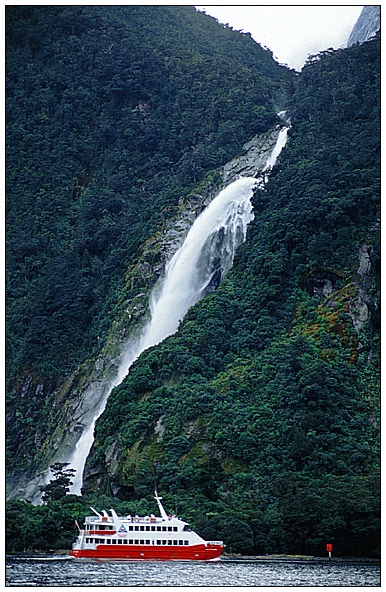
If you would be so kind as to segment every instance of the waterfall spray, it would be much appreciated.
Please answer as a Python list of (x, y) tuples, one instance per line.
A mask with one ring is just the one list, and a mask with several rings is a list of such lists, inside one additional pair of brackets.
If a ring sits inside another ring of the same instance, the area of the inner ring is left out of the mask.
[[(134, 361), (147, 349), (159, 343), (177, 331), (179, 324), (191, 306), (195, 304), (213, 288), (217, 286), (232, 265), (236, 249), (246, 239), (247, 226), (254, 217), (251, 201), (254, 187), (259, 183), (254, 177), (241, 177), (221, 191), (194, 222), (182, 246), (167, 263), (163, 277), (155, 286), (150, 297), (150, 318), (139, 337), (128, 341), (125, 346), (117, 375), (106, 389), (104, 398), (96, 409), (92, 419), (79, 440), (68, 462), (76, 471), (71, 493), (80, 494), (84, 466), (93, 442), (95, 422), (104, 410), (109, 394), (125, 377)], [(279, 133), (275, 146), (270, 155), (262, 172), (268, 174), (285, 144), (288, 130), (285, 126)]]

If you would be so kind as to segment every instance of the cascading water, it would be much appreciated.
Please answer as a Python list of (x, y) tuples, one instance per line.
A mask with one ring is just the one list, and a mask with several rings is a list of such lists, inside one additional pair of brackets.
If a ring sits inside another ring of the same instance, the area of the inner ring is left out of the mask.
[[(143, 351), (159, 343), (177, 330), (179, 324), (191, 306), (196, 303), (219, 284), (232, 265), (236, 249), (246, 239), (247, 226), (254, 217), (251, 202), (254, 186), (259, 183), (255, 177), (241, 177), (222, 190), (194, 222), (183, 244), (166, 265), (164, 276), (155, 286), (150, 297), (150, 318), (140, 337), (128, 342), (125, 349), (116, 378), (112, 380), (101, 403), (96, 409), (92, 420), (81, 436), (68, 463), (76, 472), (71, 492), (79, 495), (82, 484), (82, 475), (86, 459), (92, 445), (95, 422), (103, 412), (110, 392), (124, 379), (133, 363)], [(262, 172), (269, 173), (286, 141), (288, 129), (284, 126), (279, 134), (274, 148)]]
[(111, 383), (109, 392), (95, 412), (92, 423), (82, 434), (69, 461), (70, 466), (76, 470), (71, 492), (79, 495), (82, 482), (82, 475), (85, 462), (93, 441), (93, 434), (96, 421), (103, 411), (109, 394), (113, 388), (119, 384), (127, 374), (130, 367), (143, 351), (157, 344), (175, 332), (187, 311), (206, 294), (213, 281), (218, 285), (222, 278), (232, 265), (236, 249), (245, 240), (248, 223), (253, 219), (251, 200), (256, 179), (249, 177), (242, 177), (224, 189), (217, 196), (194, 222), (183, 244), (167, 264), (163, 279), (157, 283), (150, 297), (150, 319), (139, 338), (127, 344), (117, 377)]
[(150, 300), (151, 320), (146, 329), (141, 345), (145, 348), (151, 347), (175, 332), (189, 308), (202, 298), (216, 275), (223, 276), (231, 267), (236, 249), (245, 240), (247, 227), (253, 217), (251, 199), (256, 178), (242, 177), (220, 192), (193, 224), (182, 246), (166, 266), (164, 279), (153, 292)]

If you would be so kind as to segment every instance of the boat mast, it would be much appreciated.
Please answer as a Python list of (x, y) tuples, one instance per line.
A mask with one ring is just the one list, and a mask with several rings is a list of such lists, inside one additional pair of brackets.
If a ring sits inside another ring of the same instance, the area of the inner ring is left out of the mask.
[(97, 515), (99, 519), (102, 519), (102, 517), (100, 513), (96, 511), (93, 507), (90, 506), (90, 509)]
[(156, 489), (155, 491), (155, 498), (157, 502), (161, 515), (161, 517), (165, 520), (169, 519), (168, 518), (168, 516), (165, 511), (161, 502), (162, 497), (158, 496)]

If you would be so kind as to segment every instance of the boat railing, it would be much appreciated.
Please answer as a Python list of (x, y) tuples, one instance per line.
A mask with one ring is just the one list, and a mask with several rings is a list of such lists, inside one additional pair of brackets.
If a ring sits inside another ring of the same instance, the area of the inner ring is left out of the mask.
[(219, 540), (215, 541), (206, 541), (207, 545), (223, 545), (223, 541), (218, 541)]
[[(117, 518), (121, 521), (136, 523), (146, 524), (165, 523), (165, 519), (161, 517), (153, 517), (145, 516), (147, 517), (129, 516), (122, 516), (124, 517), (119, 517)], [(173, 518), (171, 517), (168, 519), (170, 520)]]
[[(121, 522), (127, 522), (147, 524), (152, 524), (164, 522), (164, 519), (161, 517), (147, 516), (143, 517), (126, 515), (128, 516), (118, 516), (118, 520)], [(92, 516), (90, 517), (86, 517), (85, 522), (87, 524), (102, 524), (100, 525), (109, 524), (114, 524), (114, 521), (111, 517), (107, 518), (103, 517), (103, 519), (99, 520)], [(169, 520), (172, 518), (170, 516)]]

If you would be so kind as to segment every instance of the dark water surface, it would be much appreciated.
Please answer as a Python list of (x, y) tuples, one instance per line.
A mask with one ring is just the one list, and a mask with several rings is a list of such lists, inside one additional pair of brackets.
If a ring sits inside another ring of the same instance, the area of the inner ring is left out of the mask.
[(224, 560), (215, 563), (165, 562), (101, 562), (79, 561), (66, 557), (17, 557), (7, 558), (6, 567), (6, 586), (192, 586), (245, 586), (249, 587), (258, 586), (380, 586), (380, 564), (343, 561), (314, 561), (310, 562), (294, 561), (276, 561), (264, 560), (250, 561)]

